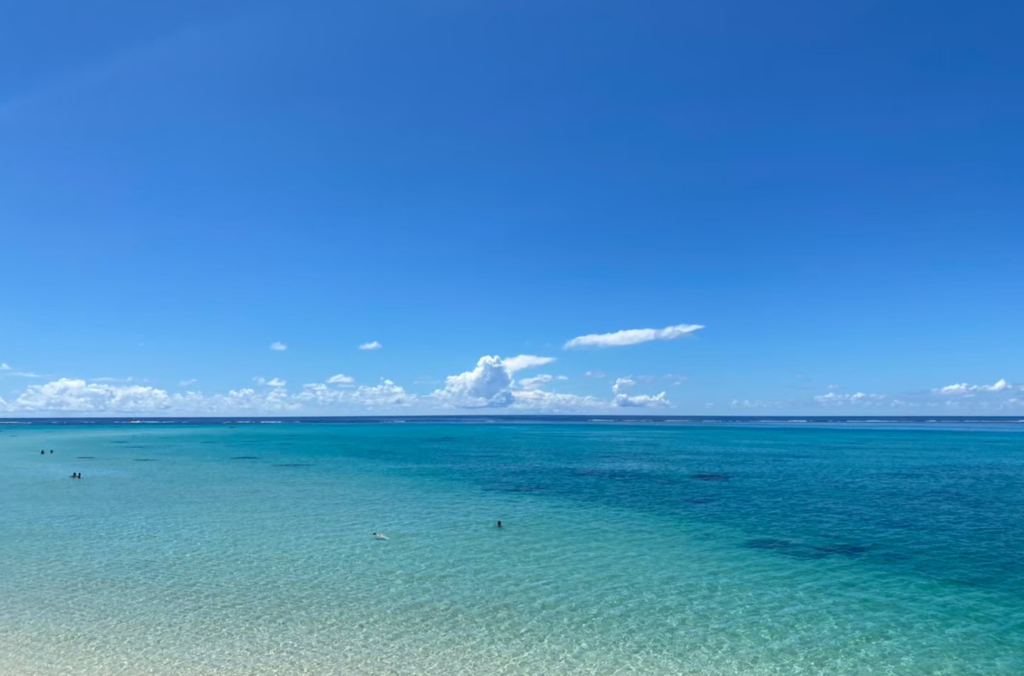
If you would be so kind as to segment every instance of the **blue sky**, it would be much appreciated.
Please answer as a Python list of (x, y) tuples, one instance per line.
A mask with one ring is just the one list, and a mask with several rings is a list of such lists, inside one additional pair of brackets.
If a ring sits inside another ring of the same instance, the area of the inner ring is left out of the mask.
[[(38, 2), (9, 3), (0, 30), (0, 186), (0, 414), (281, 413), (605, 411), (677, 413), (1024, 413), (1022, 179), (1024, 175), (1024, 5), (1004, 2), (715, 2), (425, 2)], [(573, 338), (641, 329), (651, 332), (607, 338), (567, 347)]]

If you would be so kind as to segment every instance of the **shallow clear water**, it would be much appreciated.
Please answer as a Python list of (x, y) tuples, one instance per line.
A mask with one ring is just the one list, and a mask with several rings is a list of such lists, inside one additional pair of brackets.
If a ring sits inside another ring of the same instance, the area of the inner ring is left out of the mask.
[[(0, 435), (0, 673), (20, 676), (221, 674), (844, 674), (1024, 674), (1024, 433), (1010, 426), (491, 424), (409, 424), (399, 425), (177, 425), (5, 426)], [(389, 541), (375, 541), (371, 531), (387, 532)]]

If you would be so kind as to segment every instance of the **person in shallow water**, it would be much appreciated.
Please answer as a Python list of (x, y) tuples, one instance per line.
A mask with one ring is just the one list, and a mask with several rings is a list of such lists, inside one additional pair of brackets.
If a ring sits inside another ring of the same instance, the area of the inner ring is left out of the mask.
[(376, 539), (384, 540), (388, 539), (387, 536), (381, 533), (374, 532), (372, 535)]
[(497, 522), (497, 528), (502, 528), (502, 522), (503, 521), (499, 520)]

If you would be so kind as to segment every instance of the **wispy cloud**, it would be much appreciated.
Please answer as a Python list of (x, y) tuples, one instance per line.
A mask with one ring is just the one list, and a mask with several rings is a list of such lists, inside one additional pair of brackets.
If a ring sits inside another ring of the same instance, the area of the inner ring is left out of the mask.
[(734, 399), (730, 405), (735, 408), (780, 408), (785, 406), (787, 402), (766, 400), (753, 400), (743, 399), (745, 400)]
[(603, 378), (607, 375), (602, 371), (586, 371), (584, 376), (598, 378)]
[(179, 382), (179, 387), (188, 387), (196, 383), (198, 379), (187, 379), (189, 380), (184, 380)]
[(277, 341), (270, 344), (270, 349), (274, 351), (285, 351), (289, 348), (284, 342)]
[(166, 55), (175, 56), (180, 53), (182, 43), (191, 43), (198, 39), (215, 39), (217, 34), (263, 13), (246, 8), (245, 13), (239, 13), (218, 21), (192, 24), (168, 33), (155, 39), (140, 43), (121, 51), (110, 53), (100, 59), (84, 64), (75, 63), (73, 68), (42, 84), (0, 100), (0, 118), (28, 110), (35, 105), (53, 103), (66, 95), (84, 91), (127, 72), (140, 62)]
[(536, 376), (519, 381), (519, 386), (524, 389), (537, 389), (542, 387), (553, 380), (553, 376), (546, 374), (540, 374)]
[(257, 385), (265, 385), (270, 387), (281, 388), (286, 386), (286, 381), (276, 377), (269, 379), (257, 376), (252, 379)]
[(358, 346), (358, 350), (364, 350), (368, 351), (377, 350), (381, 349), (383, 346), (380, 342), (376, 341), (364, 343)]
[(0, 363), (0, 370), (5, 371), (11, 370), (11, 367), (6, 363)]
[(961, 395), (979, 392), (1000, 392), (1011, 389), (1013, 386), (1004, 379), (1000, 379), (995, 383), (991, 385), (973, 385), (966, 383), (953, 384), (931, 390), (934, 394), (949, 395)]
[(326, 382), (330, 384), (336, 384), (347, 385), (352, 384), (356, 381), (353, 377), (340, 373), (335, 375), (328, 378)]
[(98, 377), (90, 379), (93, 382), (132, 382), (134, 379), (134, 377)]
[(606, 347), (625, 346), (658, 340), (673, 340), (690, 334), (706, 327), (696, 324), (681, 324), (658, 329), (633, 329), (601, 334), (592, 334), (576, 337), (566, 342), (564, 349), (571, 349), (585, 347)]
[(881, 394), (867, 393), (859, 392), (851, 394), (839, 394), (835, 392), (830, 392), (823, 395), (815, 396), (814, 400), (819, 403), (828, 404), (839, 404), (850, 403), (854, 404), (863, 403), (876, 403), (886, 399), (887, 395)]
[(533, 367), (541, 366), (549, 364), (557, 359), (550, 357), (542, 357), (534, 355), (518, 355), (518, 356), (502, 359), (501, 363), (505, 369), (510, 373), (514, 373), (518, 371)]

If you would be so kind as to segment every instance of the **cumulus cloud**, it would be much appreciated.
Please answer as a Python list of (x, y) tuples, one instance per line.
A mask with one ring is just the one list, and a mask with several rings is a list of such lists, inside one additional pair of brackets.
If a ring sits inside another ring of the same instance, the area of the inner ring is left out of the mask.
[(416, 401), (416, 396), (408, 393), (402, 387), (387, 379), (382, 379), (377, 386), (361, 386), (354, 390), (347, 390), (330, 388), (320, 383), (305, 384), (302, 391), (295, 396), (295, 400), (326, 409), (340, 405), (356, 405), (362, 408), (370, 408), (406, 406)]
[(349, 376), (341, 373), (335, 375), (328, 378), (326, 382), (330, 384), (349, 385), (354, 383), (355, 379)]
[(62, 378), (45, 384), (29, 386), (16, 400), (15, 405), (18, 409), (29, 412), (47, 411), (68, 412), (142, 412), (161, 411), (170, 407), (172, 400), (166, 391), (160, 389), (135, 385), (131, 386), (117, 386), (100, 383), (92, 383), (77, 379)]
[(45, 384), (28, 386), (16, 400), (0, 403), (0, 410), (31, 414), (87, 414), (91, 415), (148, 414), (171, 415), (227, 415), (317, 412), (327, 413), (360, 412), (370, 409), (404, 407), (416, 401), (416, 397), (390, 380), (381, 380), (378, 385), (347, 389), (333, 388), (321, 383), (308, 384), (297, 394), (290, 394), (283, 379), (254, 379), (269, 388), (259, 390), (251, 388), (231, 389), (225, 394), (204, 395), (200, 392), (170, 393), (158, 388), (136, 385), (119, 385), (68, 378), (62, 378)]
[(380, 350), (383, 346), (380, 342), (376, 341), (369, 342), (365, 343), (358, 346), (358, 350)]
[[(513, 383), (512, 371), (509, 367), (508, 360), (504, 361), (498, 356), (484, 356), (479, 359), (475, 368), (471, 371), (447, 377), (444, 389), (435, 390), (432, 396), (443, 405), (468, 408), (500, 407), (508, 407), (515, 401), (511, 391)], [(515, 366), (527, 368), (521, 361)], [(512, 358), (522, 360), (523, 356)]]
[(635, 381), (630, 378), (618, 378), (613, 385), (612, 388), (613, 393), (618, 394), (631, 392), (635, 385)]
[(550, 392), (543, 387), (556, 381), (569, 379), (564, 376), (541, 374), (516, 382), (513, 373), (521, 369), (552, 362), (552, 358), (521, 355), (506, 359), (496, 356), (482, 356), (472, 371), (448, 377), (444, 388), (436, 390), (430, 395), (431, 399), (445, 407), (472, 408), (510, 408), (554, 412), (570, 412), (577, 410), (618, 407), (662, 407), (671, 405), (665, 392), (655, 395), (631, 395), (635, 382), (629, 378), (618, 378), (612, 388), (615, 397), (609, 401), (586, 395)]
[(270, 349), (274, 351), (286, 351), (288, 348), (288, 346), (282, 342), (278, 341), (271, 343)]
[(411, 403), (416, 397), (407, 393), (402, 387), (387, 379), (382, 379), (378, 386), (361, 386), (352, 393), (352, 401), (366, 406), (373, 407), (405, 405)]
[(693, 324), (680, 324), (659, 329), (633, 329), (601, 334), (592, 334), (576, 337), (566, 342), (563, 348), (568, 349), (586, 347), (607, 347), (632, 345), (657, 340), (673, 340), (690, 334), (705, 327), (703, 325)]
[(671, 402), (667, 399), (667, 395), (664, 391), (655, 396), (645, 395), (630, 395), (623, 393), (616, 394), (612, 403), (614, 407), (666, 407), (671, 405)]
[(528, 368), (546, 365), (555, 361), (557, 359), (550, 357), (542, 357), (534, 355), (519, 355), (517, 356), (508, 358), (501, 360), (505, 370), (510, 373), (514, 373)]
[(934, 394), (947, 395), (961, 395), (970, 394), (978, 392), (1000, 392), (1011, 389), (1013, 386), (1004, 379), (1000, 379), (995, 383), (991, 385), (972, 385), (965, 383), (953, 384), (931, 390)]

